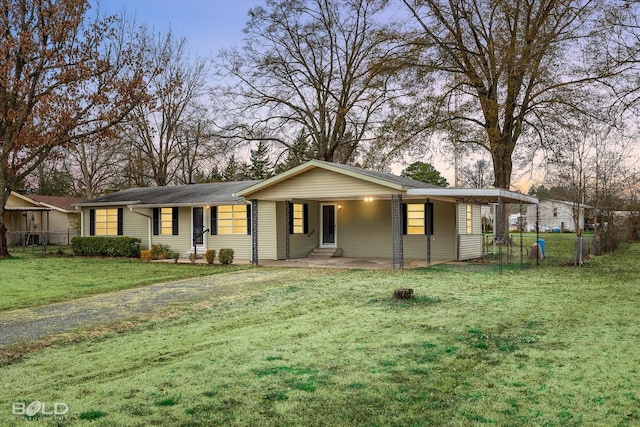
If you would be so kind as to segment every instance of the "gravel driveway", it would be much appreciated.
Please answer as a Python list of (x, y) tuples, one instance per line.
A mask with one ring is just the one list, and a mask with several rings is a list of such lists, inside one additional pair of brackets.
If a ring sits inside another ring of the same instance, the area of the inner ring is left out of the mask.
[(112, 324), (122, 321), (147, 317), (174, 308), (188, 308), (190, 303), (202, 302), (212, 298), (221, 298), (245, 295), (252, 290), (258, 290), (274, 283), (282, 283), (287, 281), (288, 270), (276, 269), (256, 269), (225, 273), (119, 291), (36, 307), (0, 312), (0, 350), (12, 346), (28, 346), (36, 341), (52, 337), (56, 335)]

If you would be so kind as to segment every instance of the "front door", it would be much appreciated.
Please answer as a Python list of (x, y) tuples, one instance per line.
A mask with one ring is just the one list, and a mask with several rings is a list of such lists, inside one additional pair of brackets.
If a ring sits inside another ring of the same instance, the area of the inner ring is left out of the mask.
[(321, 208), (322, 210), (322, 227), (321, 240), (320, 245), (323, 247), (336, 247), (336, 206), (332, 204), (323, 204)]
[(193, 207), (192, 214), (192, 243), (193, 247), (199, 249), (204, 248), (204, 213), (202, 207)]

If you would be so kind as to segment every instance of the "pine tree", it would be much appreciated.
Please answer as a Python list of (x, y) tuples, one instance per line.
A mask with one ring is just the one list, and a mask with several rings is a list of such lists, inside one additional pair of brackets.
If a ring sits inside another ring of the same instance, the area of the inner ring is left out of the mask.
[(268, 145), (261, 140), (255, 150), (251, 150), (250, 159), (250, 163), (247, 169), (247, 178), (252, 179), (266, 179), (273, 176), (273, 170), (274, 170), (269, 157)]

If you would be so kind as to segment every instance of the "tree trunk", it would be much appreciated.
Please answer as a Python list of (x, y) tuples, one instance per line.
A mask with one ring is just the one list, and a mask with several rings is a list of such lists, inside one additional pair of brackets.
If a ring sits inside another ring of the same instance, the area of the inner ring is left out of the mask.
[[(492, 144), (492, 155), (494, 171), (494, 188), (509, 190), (513, 165), (511, 156), (513, 151), (511, 143), (510, 145), (503, 138), (495, 144)], [(494, 232), (503, 242), (509, 235), (509, 212), (506, 204), (502, 203), (498, 211), (499, 217), (496, 217), (496, 230)]]
[(7, 180), (2, 174), (0, 177), (0, 258), (10, 258), (9, 247), (7, 244), (7, 227), (4, 222), (4, 218), (5, 208), (9, 199), (9, 195), (11, 194), (11, 190), (8, 189)]
[(11, 192), (7, 189), (3, 179), (0, 178), (0, 244), (0, 258), (7, 258), (12, 257), (8, 251), (8, 245), (6, 236), (7, 232), (7, 228), (4, 222), (5, 207)]
[[(2, 215), (0, 215), (0, 258), (9, 258), (12, 256), (11, 255), (8, 251), (8, 245), (6, 236), (7, 228), (2, 219)], [(4, 211), (4, 209), (0, 210)]]

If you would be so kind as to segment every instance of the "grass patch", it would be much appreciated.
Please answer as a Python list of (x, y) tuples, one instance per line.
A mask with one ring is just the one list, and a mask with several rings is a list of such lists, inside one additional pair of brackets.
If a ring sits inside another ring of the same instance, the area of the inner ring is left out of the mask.
[(154, 403), (155, 406), (163, 407), (176, 405), (178, 402), (178, 398), (176, 397), (168, 397), (155, 402)]
[[(506, 271), (503, 275), (430, 269), (400, 272), (331, 270), (319, 275), (304, 269), (287, 271), (287, 279), (251, 293), (173, 318), (143, 324), (125, 333), (43, 350), (1, 368), (0, 407), (9, 408), (12, 402), (38, 398), (42, 402), (67, 402), (71, 419), (99, 408), (104, 413), (95, 425), (296, 425), (339, 426), (366, 425), (530, 425), (534, 426), (599, 425), (631, 426), (640, 423), (640, 335), (636, 324), (640, 311), (639, 275), (640, 245), (625, 245), (616, 253), (590, 260), (583, 269), (557, 265), (534, 269)], [(389, 300), (391, 293), (400, 286), (413, 288), (416, 296), (428, 296), (439, 302), (407, 307)], [(16, 417), (0, 410), (0, 425), (15, 425)], [(256, 272), (268, 274), (269, 269), (246, 271), (247, 278)]]
[(2, 273), (2, 285), (0, 289), (0, 311), (46, 304), (108, 292), (175, 280), (205, 276), (218, 273), (250, 268), (245, 265), (218, 266), (163, 263), (144, 263), (136, 259), (91, 258), (74, 257), (39, 256), (23, 252), (9, 259), (0, 259), (0, 269)]
[(81, 420), (87, 420), (89, 421), (98, 419), (103, 417), (107, 415), (107, 414), (108, 413), (97, 410), (92, 410), (84, 412), (83, 412), (79, 414), (78, 418)]

